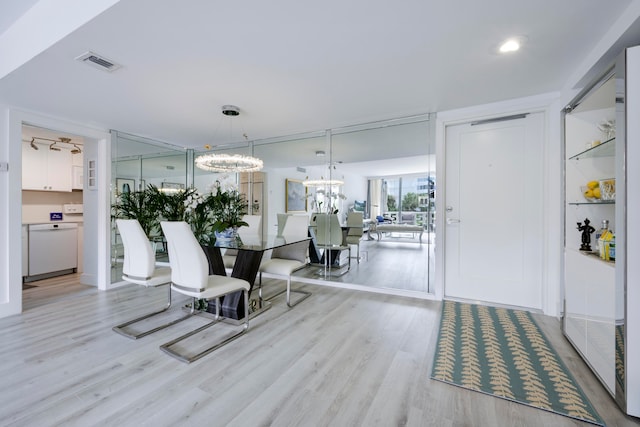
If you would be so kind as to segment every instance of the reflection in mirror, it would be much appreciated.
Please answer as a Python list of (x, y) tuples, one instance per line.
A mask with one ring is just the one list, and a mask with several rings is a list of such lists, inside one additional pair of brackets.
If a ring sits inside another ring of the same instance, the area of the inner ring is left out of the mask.
[[(331, 262), (322, 262), (322, 251), (309, 247), (312, 266), (294, 273), (301, 280), (329, 280), (370, 287), (389, 288), (408, 292), (430, 293), (434, 275), (433, 247), (435, 227), (435, 162), (431, 124), (426, 116), (411, 122), (399, 124), (387, 122), (352, 128), (333, 130), (327, 134), (277, 141), (255, 142), (254, 155), (264, 161), (263, 177), (267, 192), (264, 223), (268, 232), (278, 231), (278, 218), (286, 214), (308, 214), (312, 232), (318, 232), (315, 222), (318, 213), (329, 213), (335, 215), (344, 237), (343, 244), (349, 232), (348, 219), (350, 212), (362, 212), (362, 238), (352, 247), (351, 259), (334, 265), (332, 253)], [(343, 184), (306, 187), (304, 210), (287, 213), (287, 191), (292, 183), (308, 180), (329, 180), (340, 180)], [(320, 240), (327, 241), (326, 236), (320, 236)], [(330, 233), (330, 227), (323, 232)]]
[(144, 203), (126, 203), (132, 200), (147, 200), (127, 197), (152, 188), (169, 193), (187, 187), (187, 154), (185, 150), (156, 141), (117, 132), (113, 132), (112, 157), (111, 213), (112, 217), (111, 226), (111, 283), (121, 282), (123, 250), (122, 242), (115, 223), (115, 216), (126, 217), (134, 214), (148, 234), (155, 247), (157, 259), (166, 260), (166, 253), (157, 224), (144, 219), (149, 216), (144, 214), (145, 207)]
[[(310, 265), (294, 273), (298, 281), (312, 283), (326, 280), (371, 288), (390, 289), (403, 294), (431, 294), (434, 275), (433, 247), (435, 228), (435, 163), (433, 134), (428, 115), (402, 120), (394, 120), (282, 138), (238, 143), (225, 147), (217, 147), (207, 152), (248, 155), (259, 158), (265, 163), (261, 172), (243, 173), (215, 173), (192, 167), (188, 151), (118, 133), (114, 147), (113, 178), (114, 198), (119, 194), (117, 178), (126, 180), (136, 188), (151, 184), (161, 189), (194, 188), (203, 195), (211, 192), (215, 185), (238, 189), (248, 202), (247, 213), (261, 217), (260, 237), (277, 235), (289, 215), (303, 215), (308, 217), (312, 239), (309, 249)], [(115, 230), (112, 234), (114, 266), (120, 253)], [(320, 214), (328, 215), (325, 227), (319, 230), (317, 221)], [(313, 185), (303, 185), (308, 180), (322, 181)], [(336, 249), (326, 249), (326, 241)], [(121, 280), (115, 272), (111, 280)]]

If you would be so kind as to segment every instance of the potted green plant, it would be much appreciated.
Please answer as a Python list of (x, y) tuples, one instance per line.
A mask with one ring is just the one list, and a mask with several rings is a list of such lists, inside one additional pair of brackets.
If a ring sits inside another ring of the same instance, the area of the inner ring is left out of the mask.
[(234, 189), (223, 190), (220, 185), (216, 185), (215, 192), (211, 194), (210, 205), (214, 222), (212, 225), (212, 229), (218, 239), (233, 238), (237, 237), (237, 229), (242, 226), (248, 226), (248, 223), (242, 220), (243, 216), (247, 213), (247, 209), (248, 205), (243, 194), (241, 194), (238, 190)]
[(150, 186), (141, 191), (127, 192), (116, 195), (116, 201), (112, 207), (113, 217), (127, 219), (137, 219), (145, 233), (150, 238), (159, 228), (160, 217), (158, 213), (160, 208), (157, 188)]

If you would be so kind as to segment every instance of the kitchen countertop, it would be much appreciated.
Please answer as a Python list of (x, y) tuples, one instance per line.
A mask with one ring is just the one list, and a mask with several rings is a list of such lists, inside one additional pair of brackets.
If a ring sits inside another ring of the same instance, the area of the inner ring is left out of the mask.
[(72, 218), (74, 219), (68, 219), (66, 218), (60, 221), (37, 221), (23, 222), (22, 225), (43, 224), (68, 223), (76, 223), (81, 224), (83, 223), (83, 219), (78, 219)]

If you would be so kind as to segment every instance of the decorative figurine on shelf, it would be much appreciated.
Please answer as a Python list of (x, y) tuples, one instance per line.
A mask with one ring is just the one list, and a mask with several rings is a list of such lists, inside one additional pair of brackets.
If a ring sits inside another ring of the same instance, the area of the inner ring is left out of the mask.
[(587, 218), (585, 218), (583, 226), (579, 221), (577, 224), (577, 229), (582, 232), (581, 239), (582, 239), (582, 243), (580, 247), (580, 251), (590, 251), (592, 250), (590, 245), (591, 241), (590, 234), (596, 231), (594, 227), (590, 226), (590, 220)]

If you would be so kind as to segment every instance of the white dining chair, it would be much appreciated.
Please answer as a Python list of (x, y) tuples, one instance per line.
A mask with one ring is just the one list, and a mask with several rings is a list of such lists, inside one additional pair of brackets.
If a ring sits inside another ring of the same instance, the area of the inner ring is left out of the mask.
[[(282, 231), (282, 238), (286, 241), (296, 241), (296, 243), (274, 248), (270, 259), (265, 261), (260, 265), (259, 274), (259, 297), (262, 301), (262, 276), (286, 280), (286, 302), (289, 307), (295, 306), (311, 295), (310, 292), (299, 290), (291, 291), (291, 281), (293, 273), (303, 268), (307, 265), (307, 258), (309, 243), (307, 239), (308, 233), (309, 217), (305, 215), (294, 215), (288, 217)], [(291, 302), (291, 293), (304, 295), (294, 303)], [(278, 293), (270, 298), (271, 300), (285, 291)]]
[[(216, 311), (214, 320), (194, 330), (160, 346), (161, 350), (183, 362), (190, 363), (206, 355), (236, 339), (247, 331), (249, 326), (249, 309), (248, 293), (251, 285), (245, 280), (219, 275), (209, 275), (209, 264), (205, 254), (188, 224), (182, 221), (162, 221), (161, 226), (167, 241), (171, 271), (171, 290), (193, 298), (190, 315), (197, 314), (195, 308), (199, 299), (215, 300)], [(244, 294), (244, 320), (242, 330), (224, 339), (218, 341), (204, 350), (192, 355), (188, 355), (172, 347), (176, 344), (218, 323), (220, 316), (220, 297), (240, 291)]]
[[(136, 219), (117, 219), (116, 224), (122, 240), (124, 249), (124, 258), (122, 266), (123, 270), (122, 279), (130, 283), (148, 287), (155, 287), (163, 285), (167, 285), (171, 282), (171, 271), (169, 267), (157, 267), (155, 253), (150, 242), (139, 223)], [(168, 300), (166, 306), (159, 310), (149, 313), (113, 327), (114, 331), (129, 338), (137, 339), (172, 325), (184, 319), (185, 317), (179, 318), (172, 321), (141, 332), (135, 332), (128, 330), (131, 325), (167, 311), (171, 306), (172, 302), (171, 295), (171, 287), (167, 286), (168, 290)]]
[(347, 245), (357, 245), (357, 253), (356, 257), (358, 264), (360, 261), (360, 242), (363, 235), (364, 225), (363, 213), (354, 211), (347, 214), (347, 234), (344, 240)]

